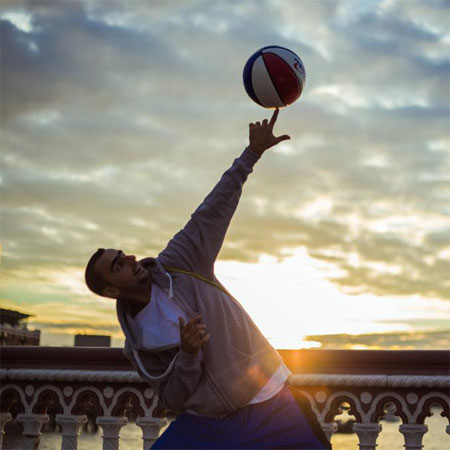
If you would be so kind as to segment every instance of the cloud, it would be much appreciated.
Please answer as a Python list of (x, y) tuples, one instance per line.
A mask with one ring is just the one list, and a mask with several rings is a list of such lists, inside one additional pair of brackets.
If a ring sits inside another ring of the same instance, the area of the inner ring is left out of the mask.
[(21, 270), (45, 279), (47, 270), (77, 270), (81, 273), (89, 255), (99, 247), (119, 247), (142, 256), (155, 255), (175, 233), (247, 143), (247, 123), (270, 115), (252, 104), (242, 88), (241, 73), (245, 60), (258, 48), (273, 43), (295, 49), (306, 63), (307, 83), (300, 102), (281, 113), (275, 132), (291, 134), (292, 140), (263, 156), (248, 183), (219, 258), (256, 262), (263, 253), (284, 259), (292, 248), (305, 247), (310, 255), (336, 268), (333, 282), (344, 292), (448, 299), (449, 212), (446, 200), (449, 194), (448, 77), (448, 2), (301, 2), (291, 1), (205, 2), (74, 2), (18, 2), (4, 4), (1, 26), (1, 87), (3, 167), (2, 190), (3, 280), (8, 281), (8, 293), (22, 280)]
[(447, 350), (450, 344), (450, 332), (441, 330), (439, 331), (434, 331), (403, 333), (399, 332), (393, 333), (371, 333), (356, 335), (346, 334), (342, 334), (306, 336), (304, 341), (312, 341), (321, 343), (321, 349), (366, 349), (405, 350), (436, 350), (438, 349)]

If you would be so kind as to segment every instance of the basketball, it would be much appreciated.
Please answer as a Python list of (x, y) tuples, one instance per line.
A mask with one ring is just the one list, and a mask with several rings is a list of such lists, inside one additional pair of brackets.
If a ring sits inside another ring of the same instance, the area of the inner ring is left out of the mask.
[(301, 95), (305, 83), (306, 75), (304, 66), (302, 60), (295, 53), (288, 49), (280, 46), (268, 46), (260, 49), (249, 58), (244, 67), (243, 74), (243, 81), (245, 90), (252, 100), (264, 108), (282, 108), (290, 105), (296, 101)]

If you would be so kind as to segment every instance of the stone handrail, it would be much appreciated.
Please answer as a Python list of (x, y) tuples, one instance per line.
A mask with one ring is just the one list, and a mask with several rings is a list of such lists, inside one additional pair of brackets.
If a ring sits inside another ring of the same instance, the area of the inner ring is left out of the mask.
[[(14, 420), (23, 424), (23, 448), (38, 448), (42, 425), (50, 420), (62, 426), (62, 450), (76, 449), (80, 429), (89, 420), (103, 428), (103, 449), (119, 449), (120, 428), (130, 419), (143, 429), (143, 450), (149, 449), (166, 423), (165, 412), (158, 406), (156, 394), (134, 371), (120, 348), (35, 347), (1, 347), (0, 351), (1, 359), (1, 431), (8, 421)], [(357, 419), (353, 427), (359, 438), (359, 447), (363, 450), (374, 450), (381, 426), (378, 422), (384, 416), (387, 405), (393, 405), (395, 413), (403, 421), (398, 430), (404, 435), (406, 450), (420, 449), (423, 436), (428, 430), (424, 422), (434, 404), (439, 404), (443, 410), (441, 414), (450, 420), (449, 376), (450, 354), (445, 351), (279, 350), (292, 373), (289, 381), (295, 387), (300, 399), (313, 411), (330, 440), (336, 428), (334, 417), (340, 413), (340, 407), (344, 402), (350, 405), (350, 413)], [(445, 429), (450, 435), (450, 425)]]

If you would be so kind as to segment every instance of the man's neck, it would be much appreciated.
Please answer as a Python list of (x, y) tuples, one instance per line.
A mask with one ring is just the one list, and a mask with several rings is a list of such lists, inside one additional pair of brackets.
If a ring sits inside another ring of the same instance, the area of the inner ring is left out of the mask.
[(144, 309), (147, 305), (143, 303), (136, 303), (132, 301), (128, 300), (128, 303), (129, 301), (132, 316), (135, 317), (140, 311)]
[(143, 287), (137, 291), (124, 293), (122, 297), (130, 303), (133, 315), (133, 316), (139, 313), (151, 300), (151, 290), (152, 286), (150, 281), (147, 286)]

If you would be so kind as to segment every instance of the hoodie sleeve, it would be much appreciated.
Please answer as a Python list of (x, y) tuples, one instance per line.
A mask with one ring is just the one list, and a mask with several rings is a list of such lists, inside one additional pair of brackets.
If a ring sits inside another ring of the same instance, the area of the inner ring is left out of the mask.
[(185, 227), (174, 236), (163, 251), (158, 256), (162, 264), (177, 267), (196, 272), (211, 278), (214, 263), (223, 243), (228, 227), (239, 202), (243, 186), (254, 165), (260, 157), (246, 148), (240, 156), (234, 160), (233, 164), (223, 175), (214, 188), (192, 215)]
[(193, 394), (197, 387), (200, 380), (202, 371), (199, 357), (195, 355), (191, 355), (184, 352), (180, 351), (179, 355), (170, 374), (155, 386), (158, 395), (159, 403), (165, 409), (179, 413), (184, 412), (186, 402)]

